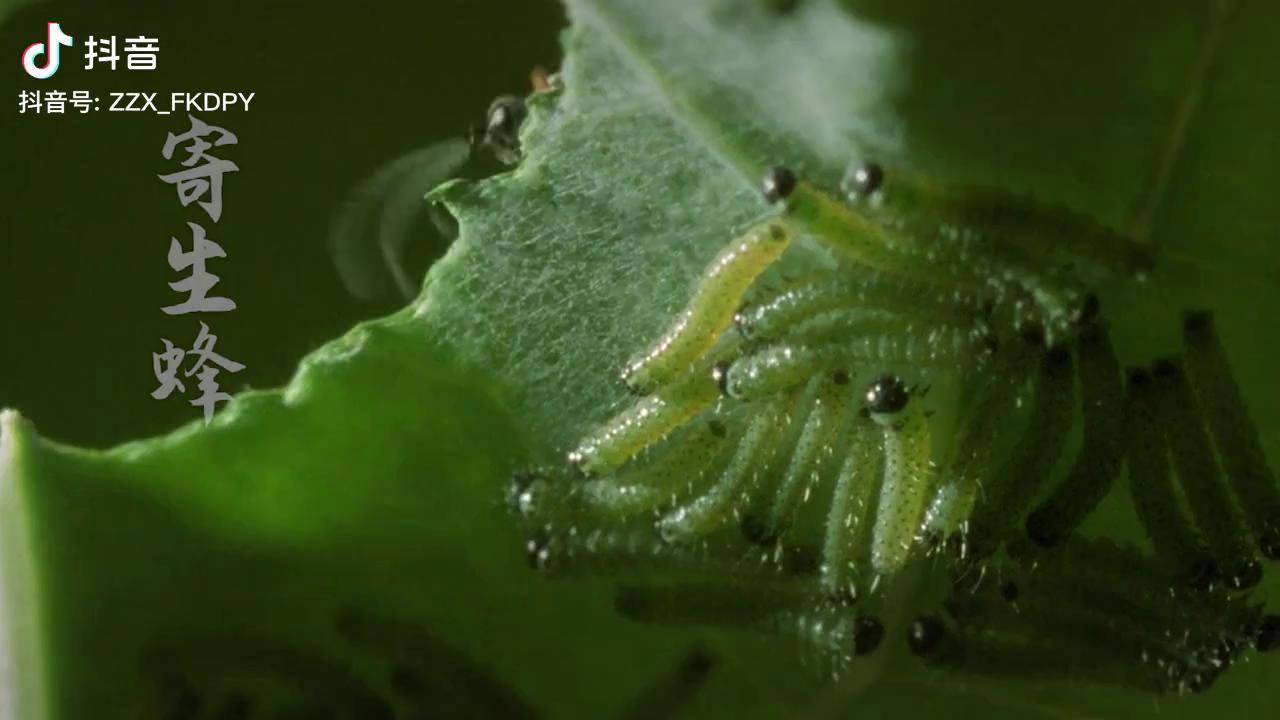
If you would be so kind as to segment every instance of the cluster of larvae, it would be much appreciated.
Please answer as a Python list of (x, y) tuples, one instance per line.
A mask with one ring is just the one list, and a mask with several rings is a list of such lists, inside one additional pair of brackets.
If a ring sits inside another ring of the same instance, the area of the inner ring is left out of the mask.
[[(730, 242), (702, 272), (686, 305), (659, 337), (623, 367), (620, 377), (637, 399), (591, 432), (568, 453), (568, 467), (517, 474), (509, 495), (528, 533), (527, 551), (534, 566), (554, 575), (634, 574), (640, 580), (621, 589), (617, 607), (629, 617), (652, 622), (744, 625), (797, 637), (843, 666), (895, 636), (930, 665), (975, 673), (1103, 682), (1160, 694), (1203, 690), (1244, 651), (1280, 646), (1280, 621), (1248, 598), (1263, 572), (1257, 556), (1280, 560), (1280, 495), (1208, 312), (1184, 314), (1184, 353), (1121, 372), (1094, 289), (1109, 281), (1143, 282), (1155, 265), (1148, 249), (1082, 215), (993, 189), (945, 186), (929, 178), (867, 164), (852, 169), (834, 195), (777, 166), (764, 174), (763, 197), (776, 211)], [(1084, 537), (1076, 531), (1126, 469), (1132, 505), (1149, 539), (1149, 551)], [(829, 252), (835, 267), (762, 292), (760, 278), (798, 237), (812, 238)], [(918, 590), (940, 575), (948, 578), (940, 598)], [(893, 619), (902, 597), (911, 597), (919, 614)], [(1077, 422), (1082, 440), (1073, 459), (1066, 457)]]

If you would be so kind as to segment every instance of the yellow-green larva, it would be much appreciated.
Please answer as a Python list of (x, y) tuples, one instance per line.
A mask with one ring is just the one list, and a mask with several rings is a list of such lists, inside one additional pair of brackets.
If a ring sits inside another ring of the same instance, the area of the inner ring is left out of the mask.
[(781, 222), (767, 221), (752, 228), (733, 241), (712, 260), (699, 279), (690, 300), (671, 325), (657, 340), (638, 356), (627, 363), (621, 377), (633, 392), (644, 394), (686, 370), (711, 347), (723, 331), (729, 327), (747, 289), (761, 272), (780, 256), (790, 243), (791, 235)]
[[(925, 283), (947, 285), (958, 285), (972, 291), (991, 289), (990, 278), (970, 263), (921, 263), (902, 250), (882, 227), (854, 209), (806, 182), (795, 180), (793, 175), (789, 182), (779, 184), (790, 188), (786, 194), (778, 193), (775, 199), (785, 201), (785, 219), (796, 226), (797, 233), (806, 231), (840, 253), (842, 259), (882, 272)], [(771, 172), (778, 175), (789, 172), (782, 168), (774, 168)]]
[(928, 492), (934, 487), (935, 472), (929, 424), (919, 398), (912, 396), (900, 378), (886, 374), (872, 382), (865, 391), (864, 399), (871, 418), (883, 430), (884, 468), (871, 545), (871, 564), (875, 571), (883, 575), (892, 575), (904, 566), (919, 534)]
[[(713, 371), (717, 354), (714, 348), (689, 369), (668, 384), (638, 400), (590, 433), (569, 453), (568, 460), (584, 475), (590, 477), (616, 470), (641, 451), (655, 444), (714, 402), (720, 393)], [(719, 343), (726, 353), (734, 344), (731, 340)]]
[(733, 446), (738, 439), (738, 431), (729, 429), (719, 420), (713, 419), (708, 421), (696, 421), (683, 428), (679, 437), (674, 437), (665, 452), (644, 465), (630, 469), (608, 478), (587, 481), (582, 488), (586, 504), (590, 508), (609, 512), (620, 518), (651, 511), (672, 503), (699, 487), (719, 470), (724, 449)]

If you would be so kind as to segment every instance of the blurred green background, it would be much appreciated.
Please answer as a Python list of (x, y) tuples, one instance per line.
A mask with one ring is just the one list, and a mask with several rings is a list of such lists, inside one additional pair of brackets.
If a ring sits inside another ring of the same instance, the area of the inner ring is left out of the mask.
[[(161, 433), (200, 416), (179, 394), (155, 401), (151, 354), (163, 349), (161, 337), (189, 348), (203, 318), (218, 337), (217, 351), (248, 366), (238, 374), (221, 376), (224, 391), (281, 386), (304, 354), (349, 329), (357, 320), (384, 315), (403, 302), (363, 303), (347, 295), (334, 271), (325, 240), (331, 216), (352, 185), (390, 159), (430, 142), (465, 134), (499, 93), (527, 93), (534, 64), (555, 68), (561, 53), (556, 40), (565, 15), (555, 0), (336, 3), (296, 2), (192, 4), (161, 2), (41, 2), (20, 7), (0, 28), (0, 47), (13, 59), (31, 42), (42, 41), (46, 21), (56, 21), (76, 40), (53, 79), (32, 80), (15, 61), (4, 63), (6, 110), (0, 114), (0, 218), (0, 328), (0, 407), (19, 408), (47, 437), (94, 448)], [(174, 188), (155, 177), (178, 167), (159, 153), (167, 135), (190, 127), (185, 115), (108, 112), (111, 91), (168, 93), (205, 91), (257, 92), (249, 111), (196, 114), (237, 134), (240, 144), (220, 150), (241, 168), (225, 177), (223, 217), (216, 225), (195, 205), (183, 209)], [(190, 247), (188, 220), (199, 222), (228, 255), (207, 265), (221, 280), (213, 292), (238, 303), (229, 314), (170, 316), (159, 309), (184, 297), (167, 286), (180, 278), (165, 262), (170, 236)], [(83, 42), (88, 36), (159, 37), (158, 70), (151, 72), (84, 68)], [(18, 90), (89, 90), (102, 99), (100, 111), (83, 115), (18, 114)]]

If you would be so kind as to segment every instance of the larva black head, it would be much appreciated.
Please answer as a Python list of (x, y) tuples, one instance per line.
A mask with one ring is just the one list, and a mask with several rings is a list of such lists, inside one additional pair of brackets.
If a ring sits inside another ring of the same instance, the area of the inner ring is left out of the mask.
[(1065, 539), (1059, 531), (1055, 528), (1052, 519), (1044, 513), (1036, 511), (1027, 518), (1026, 527), (1027, 537), (1037, 546), (1045, 549), (1057, 546)]
[(1170, 358), (1159, 358), (1153, 363), (1151, 371), (1152, 376), (1156, 379), (1163, 382), (1175, 381), (1181, 377), (1181, 372), (1176, 362)]
[(686, 683), (700, 683), (709, 675), (715, 664), (714, 657), (706, 648), (699, 646), (692, 649), (686, 656), (680, 666), (679, 674)]
[(745, 539), (752, 544), (761, 545), (771, 545), (776, 539), (767, 526), (760, 518), (754, 515), (747, 514), (742, 516), (740, 523), (740, 529)]
[(525, 548), (527, 561), (532, 569), (541, 571), (548, 567), (550, 559), (550, 539), (543, 531), (536, 531), (526, 539)]
[(1183, 327), (1184, 339), (1189, 343), (1202, 343), (1212, 340), (1215, 334), (1214, 320), (1211, 312), (1207, 310), (1183, 310)]
[(614, 600), (614, 607), (616, 612), (624, 617), (634, 620), (643, 620), (649, 618), (653, 613), (649, 594), (639, 587), (628, 585), (623, 585), (617, 589)]
[(1280, 648), (1280, 615), (1266, 615), (1261, 620), (1253, 633), (1253, 645), (1258, 652), (1270, 652)]
[(1144, 391), (1149, 388), (1151, 381), (1151, 377), (1147, 369), (1132, 367), (1127, 370), (1127, 384), (1128, 388), (1131, 393)]
[(540, 479), (541, 475), (537, 470), (525, 469), (513, 473), (507, 492), (507, 500), (509, 508), (514, 511), (522, 511), (522, 502), (525, 498), (526, 493), (534, 482)]
[(1014, 581), (1007, 581), (1001, 586), (1000, 591), (1001, 596), (1006, 602), (1011, 603), (1015, 602), (1018, 599), (1020, 592), (1019, 586)]
[(797, 577), (807, 577), (816, 575), (821, 565), (819, 552), (815, 547), (803, 545), (790, 545), (784, 551), (781, 558), (781, 568), (785, 575)]
[(1095, 294), (1089, 292), (1080, 302), (1077, 306), (1072, 309), (1069, 319), (1072, 324), (1081, 327), (1092, 325), (1100, 313), (1100, 302)]
[(832, 374), (832, 382), (837, 385), (847, 385), (850, 381), (850, 376), (847, 370), (843, 369), (837, 369)]
[(921, 657), (928, 657), (938, 649), (946, 633), (945, 627), (940, 619), (932, 615), (925, 615), (916, 619), (909, 628), (907, 641), (910, 651), (914, 654)]
[(1214, 560), (1207, 558), (1201, 558), (1190, 563), (1184, 575), (1185, 586), (1197, 592), (1208, 592), (1214, 589), (1222, 578), (1221, 572)]
[(485, 140), (492, 145), (504, 148), (518, 148), (518, 132), (527, 114), (527, 110), (524, 100), (517, 96), (505, 95), (497, 98), (491, 103), (486, 117)]
[(881, 644), (884, 633), (884, 626), (877, 618), (869, 616), (860, 616), (855, 620), (853, 638), (854, 642), (853, 655), (858, 656), (864, 656), (871, 653)]
[(884, 170), (880, 165), (874, 162), (866, 162), (849, 170), (844, 180), (845, 190), (855, 199), (865, 199), (879, 190), (883, 184), (884, 176)]
[(900, 378), (891, 374), (884, 374), (870, 383), (866, 389), (864, 397), (867, 408), (874, 414), (890, 414), (898, 412), (905, 408), (909, 401), (909, 394), (906, 386)]
[(708, 422), (708, 431), (714, 436), (718, 438), (724, 438), (727, 434), (727, 429), (724, 423), (719, 420), (714, 419)]
[(776, 203), (789, 197), (795, 189), (797, 182), (796, 177), (790, 169), (782, 166), (775, 166), (768, 169), (762, 179), (761, 191), (765, 200), (770, 203)]

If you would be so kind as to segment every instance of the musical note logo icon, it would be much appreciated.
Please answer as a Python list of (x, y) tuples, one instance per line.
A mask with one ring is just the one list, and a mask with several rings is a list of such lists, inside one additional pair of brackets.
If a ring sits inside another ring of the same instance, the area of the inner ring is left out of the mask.
[[(73, 38), (62, 32), (59, 23), (49, 22), (47, 26), (47, 44), (39, 42), (32, 44), (26, 48), (22, 55), (22, 63), (26, 72), (34, 78), (39, 79), (47, 79), (56, 73), (60, 64), (60, 46), (64, 45), (69, 47), (73, 46)], [(45, 62), (43, 66), (37, 65), (37, 57), (45, 55)]]

